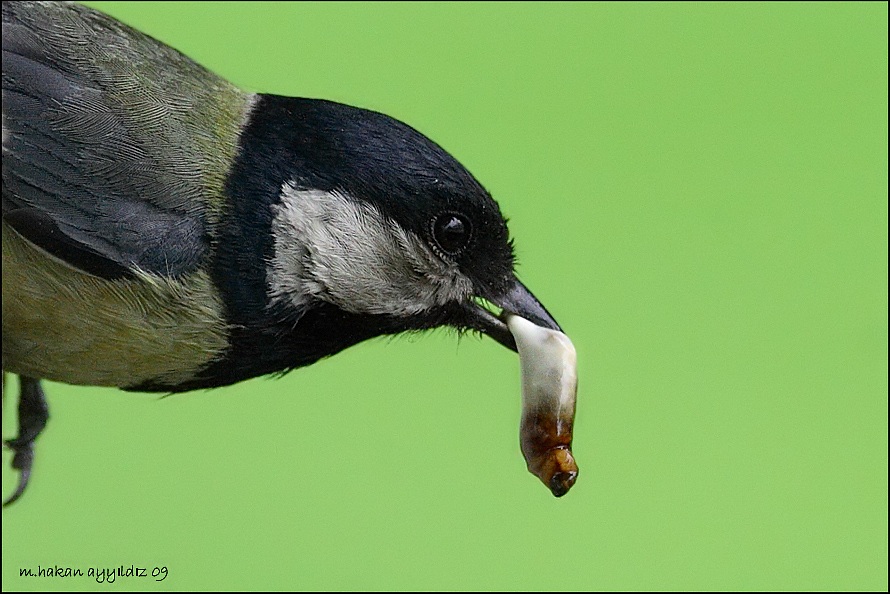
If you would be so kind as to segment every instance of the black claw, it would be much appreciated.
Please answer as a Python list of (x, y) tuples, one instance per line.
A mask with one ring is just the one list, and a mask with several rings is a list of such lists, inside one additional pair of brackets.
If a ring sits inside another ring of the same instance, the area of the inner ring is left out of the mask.
[(24, 492), (30, 479), (34, 456), (33, 443), (45, 426), (49, 417), (46, 399), (38, 379), (20, 376), (20, 393), (18, 409), (19, 417), (19, 434), (17, 438), (8, 440), (4, 443), (14, 452), (11, 467), (20, 471), (19, 483), (14, 493), (2, 505), (7, 506), (15, 502)]
[(4, 507), (10, 505), (20, 498), (28, 484), (31, 474), (31, 469), (33, 462), (33, 448), (31, 443), (23, 444), (18, 444), (19, 440), (6, 440), (6, 445), (15, 451), (11, 465), (13, 468), (20, 471), (19, 482), (17, 488), (13, 493), (3, 504)]

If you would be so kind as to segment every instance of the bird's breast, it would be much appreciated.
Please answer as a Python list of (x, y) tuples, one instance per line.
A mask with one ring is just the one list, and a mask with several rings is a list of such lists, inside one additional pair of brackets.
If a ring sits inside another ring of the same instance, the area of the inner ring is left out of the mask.
[(4, 371), (79, 385), (132, 386), (143, 384), (174, 387), (195, 377), (199, 371), (223, 356), (228, 346), (228, 331), (222, 303), (208, 275), (202, 271), (191, 273), (188, 278), (176, 279), (141, 273), (135, 278), (108, 280), (87, 274), (60, 261), (26, 241), (4, 223), (2, 231), (2, 342)]

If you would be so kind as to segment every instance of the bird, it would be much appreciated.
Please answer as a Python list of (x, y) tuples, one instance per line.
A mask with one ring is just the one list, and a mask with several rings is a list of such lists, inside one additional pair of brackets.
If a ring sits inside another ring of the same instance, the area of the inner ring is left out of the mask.
[(22, 496), (32, 474), (35, 442), (50, 415), (41, 380), (145, 392), (174, 393), (225, 386), (258, 376), (287, 373), (375, 337), (444, 327), (485, 335), (514, 351), (518, 350), (504, 315), (520, 316), (538, 326), (562, 332), (560, 326), (516, 275), (514, 248), (502, 210), (482, 184), (452, 155), (414, 128), (385, 114), (328, 100), (246, 92), (176, 50), (99, 11), (71, 2), (2, 2), (2, 372), (19, 376), (19, 434), (7, 442), (20, 480), (7, 505)]

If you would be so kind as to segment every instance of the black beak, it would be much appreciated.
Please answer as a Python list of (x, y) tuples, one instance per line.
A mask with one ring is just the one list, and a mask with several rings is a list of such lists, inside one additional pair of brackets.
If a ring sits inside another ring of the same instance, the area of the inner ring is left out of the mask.
[(562, 331), (558, 324), (544, 307), (537, 299), (518, 279), (514, 279), (512, 286), (502, 295), (489, 297), (488, 301), (501, 309), (501, 313), (497, 315), (476, 301), (467, 302), (466, 308), (470, 318), (468, 326), (473, 329), (483, 332), (511, 350), (516, 351), (517, 349), (514, 339), (504, 320), (505, 314), (513, 314), (526, 319), (541, 327)]

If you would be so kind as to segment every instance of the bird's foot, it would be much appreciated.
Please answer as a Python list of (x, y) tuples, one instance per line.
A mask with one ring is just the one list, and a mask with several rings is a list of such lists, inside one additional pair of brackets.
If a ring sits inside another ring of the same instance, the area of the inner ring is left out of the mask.
[(24, 492), (30, 479), (34, 456), (34, 442), (46, 425), (48, 418), (48, 406), (39, 379), (20, 377), (20, 394), (18, 408), (18, 418), (19, 430), (18, 437), (4, 442), (14, 452), (11, 467), (20, 471), (18, 486), (15, 491), (2, 505), (7, 506), (19, 499)]

